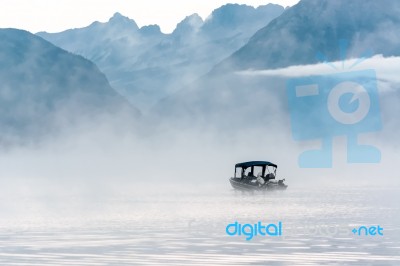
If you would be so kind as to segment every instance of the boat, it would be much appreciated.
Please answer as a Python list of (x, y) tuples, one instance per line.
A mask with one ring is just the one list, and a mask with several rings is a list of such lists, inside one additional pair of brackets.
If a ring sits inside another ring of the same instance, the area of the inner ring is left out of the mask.
[(247, 162), (237, 163), (235, 166), (235, 172), (233, 177), (231, 177), (229, 181), (234, 189), (243, 190), (285, 190), (288, 186), (284, 183), (285, 179), (278, 180), (276, 177), (277, 165), (273, 163), (266, 161), (251, 161)]

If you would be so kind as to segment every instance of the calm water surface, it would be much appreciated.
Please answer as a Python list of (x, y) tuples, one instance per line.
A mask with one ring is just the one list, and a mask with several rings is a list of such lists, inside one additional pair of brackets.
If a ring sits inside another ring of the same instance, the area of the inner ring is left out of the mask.
[[(261, 193), (252, 194), (236, 192), (225, 186), (212, 189), (192, 186), (188, 189), (178, 189), (136, 190), (130, 193), (103, 195), (92, 194), (15, 197), (1, 198), (0, 265), (349, 265), (400, 265), (400, 209), (398, 205), (400, 188), (374, 188), (370, 187), (309, 189), (305, 188), (290, 188), (285, 192)], [(279, 237), (255, 237), (249, 242), (242, 236), (226, 236), (225, 226), (235, 221), (248, 224), (260, 221), (267, 223), (283, 221), (283, 235)], [(371, 226), (378, 225), (384, 228), (384, 236), (355, 236), (350, 230), (361, 225)]]

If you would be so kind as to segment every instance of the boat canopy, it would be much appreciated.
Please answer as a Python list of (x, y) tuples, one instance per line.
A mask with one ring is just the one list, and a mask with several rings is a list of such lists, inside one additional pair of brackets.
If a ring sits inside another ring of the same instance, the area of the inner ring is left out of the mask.
[(267, 161), (248, 161), (250, 162), (245, 162), (236, 164), (235, 167), (248, 168), (248, 167), (259, 166), (271, 166), (277, 168), (277, 165)]

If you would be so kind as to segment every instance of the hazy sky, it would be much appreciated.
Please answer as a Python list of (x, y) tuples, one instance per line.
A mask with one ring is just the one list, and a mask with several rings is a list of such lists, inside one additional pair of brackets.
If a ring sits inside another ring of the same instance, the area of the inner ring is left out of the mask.
[(182, 1), (148, 0), (137, 1), (129, 0), (56, 0), (0, 0), (0, 28), (5, 28), (10, 27), (24, 29), (34, 33), (40, 31), (56, 32), (71, 28), (86, 26), (95, 21), (107, 21), (116, 11), (135, 20), (138, 25), (142, 26), (150, 24), (159, 24), (163, 32), (167, 33), (172, 31), (178, 22), (186, 16), (196, 12), (205, 19), (210, 14), (212, 10), (226, 3), (238, 3), (251, 5), (255, 7), (269, 3), (275, 3), (285, 6), (291, 6), (297, 3), (299, 0), (219, 0), (208, 1), (206, 0), (186, 0)]

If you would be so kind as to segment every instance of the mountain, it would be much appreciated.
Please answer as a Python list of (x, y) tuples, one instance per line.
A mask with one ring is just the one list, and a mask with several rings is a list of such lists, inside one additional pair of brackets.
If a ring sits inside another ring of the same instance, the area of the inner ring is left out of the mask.
[(245, 35), (248, 37), (252, 36), (257, 30), (266, 25), (274, 18), (281, 14), (284, 10), (282, 6), (270, 4), (255, 8), (251, 6), (235, 4), (227, 4), (215, 10), (212, 13), (206, 20), (202, 28), (203, 34), (212, 36), (212, 39), (219, 39), (224, 38), (238, 34)]
[[(293, 65), (310, 64), (326, 60), (334, 61), (342, 59), (339, 49), (339, 41), (343, 40), (348, 43), (347, 56), (352, 58), (361, 57), (367, 52), (373, 54), (381, 54), (388, 56), (400, 54), (400, 28), (400, 19), (398, 15), (400, 11), (400, 2), (395, 0), (387, 0), (377, 1), (373, 0), (359, 1), (352, 1), (340, 0), (336, 1), (320, 0), (302, 0), (296, 5), (290, 8), (283, 14), (260, 30), (250, 38), (249, 42), (216, 67), (214, 71), (224, 71), (231, 68), (236, 69), (249, 69), (278, 68)], [(323, 52), (326, 58), (316, 55)]]
[(106, 78), (93, 63), (80, 56), (74, 55), (57, 47), (41, 38), (28, 32), (14, 29), (0, 29), (0, 125), (0, 141), (3, 145), (8, 142), (23, 140), (42, 136), (67, 128), (84, 120), (89, 121), (97, 117), (122, 111), (129, 113), (129, 117), (135, 119), (139, 114), (138, 110), (134, 108), (110, 86)]
[(196, 14), (187, 17), (179, 23), (172, 34), (163, 34), (157, 25), (145, 26), (139, 29), (134, 21), (117, 13), (106, 23), (95, 22), (85, 28), (68, 30), (60, 33), (49, 33), (41, 32), (36, 34), (56, 45), (71, 52), (84, 56), (97, 64), (101, 71), (105, 73), (111, 84), (118, 92), (126, 97), (136, 106), (145, 111), (152, 107), (158, 100), (172, 93), (206, 73), (217, 63), (231, 54), (245, 44), (254, 32), (266, 25), (284, 11), (284, 7), (270, 4), (256, 8), (244, 5), (228, 4), (213, 11), (211, 15), (204, 21)]
[[(231, 128), (236, 131), (272, 123), (286, 123), (286, 130), (289, 126), (286, 87), (286, 81), (293, 76), (301, 76), (302, 68), (287, 69), (283, 72), (276, 69), (296, 65), (304, 65), (325, 61), (317, 53), (324, 54), (328, 60), (339, 60), (343, 57), (350, 58), (362, 57), (365, 51), (372, 50), (371, 54), (381, 54), (385, 57), (400, 54), (400, 19), (397, 15), (400, 10), (400, 2), (395, 0), (373, 1), (344, 1), (303, 0), (296, 5), (290, 8), (263, 28), (256, 32), (244, 46), (218, 65), (209, 73), (180, 91), (165, 98), (153, 109), (154, 115), (169, 118), (166, 120), (189, 125), (199, 123), (209, 126)], [(379, 86), (388, 83), (388, 87), (381, 96), (382, 113), (386, 115), (397, 105), (392, 103), (399, 100), (398, 83), (394, 84), (385, 77), (379, 81)], [(268, 75), (255, 76), (253, 71), (258, 69), (275, 69)], [(314, 75), (320, 75), (319, 68), (324, 72), (331, 70), (327, 64), (322, 67), (315, 67)], [(392, 72), (398, 65), (389, 64), (386, 68)], [(344, 55), (345, 46), (343, 40), (347, 40), (348, 47), (347, 55)], [(338, 71), (351, 71), (348, 69), (342, 70), (339, 65)], [(383, 67), (378, 64), (372, 68)], [(244, 69), (249, 70), (245, 73), (240, 72)]]

